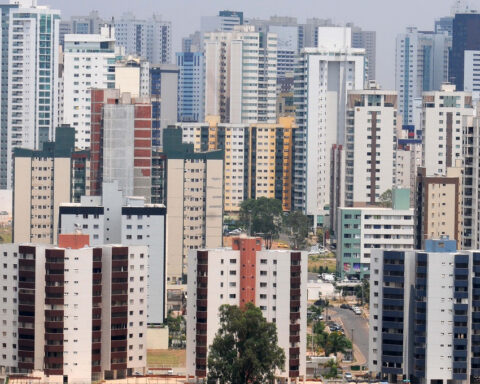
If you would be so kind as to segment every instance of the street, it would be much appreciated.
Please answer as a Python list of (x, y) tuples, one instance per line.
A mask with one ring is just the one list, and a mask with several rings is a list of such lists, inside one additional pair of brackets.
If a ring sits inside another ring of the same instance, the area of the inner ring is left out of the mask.
[(368, 321), (360, 315), (357, 315), (352, 311), (348, 309), (343, 309), (338, 307), (328, 308), (328, 313), (332, 318), (337, 317), (343, 322), (344, 330), (348, 338), (352, 339), (352, 329), (353, 331), (353, 343), (355, 345), (364, 357), (365, 365), (368, 360), (368, 337), (369, 339)]

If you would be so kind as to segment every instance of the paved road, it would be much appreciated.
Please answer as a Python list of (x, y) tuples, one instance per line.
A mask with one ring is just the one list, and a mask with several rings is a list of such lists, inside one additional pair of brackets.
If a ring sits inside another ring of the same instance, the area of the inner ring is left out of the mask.
[(344, 330), (347, 336), (352, 340), (352, 329), (353, 331), (353, 343), (358, 347), (364, 358), (368, 360), (368, 337), (369, 339), (368, 321), (361, 316), (362, 315), (357, 315), (352, 311), (348, 309), (343, 309), (337, 307), (333, 308), (328, 308), (329, 315), (333, 317), (338, 316), (341, 320), (344, 326)]

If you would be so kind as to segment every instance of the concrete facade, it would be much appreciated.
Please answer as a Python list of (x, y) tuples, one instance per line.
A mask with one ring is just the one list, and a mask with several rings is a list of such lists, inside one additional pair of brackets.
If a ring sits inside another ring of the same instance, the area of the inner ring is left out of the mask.
[(11, 189), (13, 184), (13, 149), (20, 147), (36, 150), (41, 149), (44, 142), (51, 141), (55, 139), (55, 128), (58, 122), (59, 52), (58, 48), (59, 40), (59, 33), (60, 11), (37, 5), (36, 1), (30, 2), (10, 2), (1, 6), (2, 22), (5, 28), (2, 38), (2, 61), (4, 75), (1, 81), (2, 95), (0, 101), (1, 112), (2, 116), (0, 131), (3, 138), (0, 147), (0, 188), (5, 189)]
[(127, 245), (146, 245), (149, 250), (148, 261), (146, 265), (148, 271), (147, 318), (148, 324), (158, 324), (163, 323), (166, 317), (165, 303), (166, 299), (166, 208), (162, 205), (145, 204), (145, 197), (125, 197), (117, 183), (103, 183), (103, 196), (83, 196), (79, 204), (62, 204), (59, 208), (59, 221), (58, 234), (67, 234), (79, 230), (84, 234), (89, 236), (90, 245), (96, 246), (107, 243), (115, 243)]
[(296, 107), (296, 123), (298, 127), (296, 131), (294, 144), (295, 148), (293, 192), (294, 209), (299, 209), (308, 215), (315, 216), (314, 224), (318, 225), (328, 213), (330, 201), (330, 173), (331, 169), (330, 150), (334, 144), (345, 145), (347, 94), (349, 90), (364, 90), (365, 75), (365, 50), (352, 48), (348, 45), (350, 33), (349, 29), (341, 28), (336, 32), (330, 27), (325, 27), (339, 38), (327, 42), (319, 41), (319, 48), (305, 48), (301, 54), (295, 79)]
[(233, 238), (233, 248), (190, 250), (188, 262), (189, 274), (187, 305), (187, 374), (192, 377), (204, 378), (207, 373), (206, 361), (208, 348), (211, 344), (219, 327), (218, 308), (223, 304), (242, 306), (249, 302), (259, 306), (266, 320), (277, 324), (278, 343), (284, 350), (286, 358), (285, 370), (277, 373), (279, 377), (294, 379), (304, 377), (306, 372), (305, 362), (306, 358), (306, 325), (307, 303), (306, 293), (307, 275), (307, 253), (286, 250), (276, 251), (262, 249), (260, 238)]
[(33, 242), (43, 244), (53, 244), (55, 240), (55, 229), (58, 225), (58, 209), (61, 204), (71, 202), (71, 191), (72, 156), (75, 136), (74, 129), (70, 127), (58, 127), (57, 132), (57, 141), (44, 143), (42, 151), (37, 151), (19, 148), (15, 150), (14, 157), (13, 219), (13, 242)]
[[(25, 244), (2, 245), (1, 249), (6, 267), (4, 273), (10, 272), (8, 276), (14, 289), (2, 293), (3, 301), (10, 304), (0, 316), (4, 325), (2, 332), (10, 336), (1, 339), (9, 342), (0, 346), (0, 367), (10, 373), (27, 373), (40, 369), (47, 375), (68, 377), (68, 382), (83, 383), (109, 377), (121, 377), (138, 370), (144, 372), (146, 365), (146, 268), (140, 268), (146, 263), (149, 248), (140, 246), (135, 247), (113, 246), (85, 247), (80, 235), (68, 235), (60, 241), (60, 247)], [(15, 351), (13, 360), (10, 351)]]
[(220, 116), (220, 123), (276, 123), (277, 35), (272, 33), (263, 35), (255, 31), (254, 26), (238, 26), (229, 32), (213, 32), (204, 34), (205, 70), (205, 116), (211, 115)]
[(427, 174), (425, 168), (419, 167), (418, 169), (416, 190), (415, 195), (415, 249), (424, 249), (426, 239), (437, 239), (447, 236), (452, 240), (456, 240), (458, 245), (460, 245), (463, 231), (462, 226), (463, 219), (462, 210), (462, 171), (461, 160), (456, 160), (456, 167), (448, 167), (445, 176), (432, 176)]
[(473, 382), (480, 373), (478, 366), (479, 357), (477, 350), (479, 313), (475, 292), (480, 264), (480, 253), (476, 251), (465, 251), (457, 250), (455, 241), (446, 239), (425, 241), (425, 250), (410, 251), (400, 250), (375, 250), (372, 254), (372, 269), (370, 299), (370, 317), (369, 370), (392, 383), (402, 382), (403, 378), (420, 383), (444, 383), (451, 382), (466, 383)]
[(114, 30), (110, 27), (103, 27), (100, 34), (87, 34), (65, 35), (63, 83), (63, 122), (76, 128), (76, 147), (80, 149), (90, 148), (91, 132), (90, 128), (91, 120), (91, 97), (90, 92), (91, 88), (114, 88), (115, 82), (115, 63), (116, 51)]
[(223, 242), (223, 204), (224, 156), (222, 151), (217, 151), (194, 153), (193, 144), (182, 144), (182, 129), (168, 128), (164, 136), (165, 146), (164, 151), (167, 158), (166, 203), (169, 213), (167, 219), (167, 278), (169, 282), (180, 283), (187, 271), (186, 266), (186, 257), (190, 249), (213, 248), (221, 246)]
[(422, 166), (425, 167), (428, 175), (445, 175), (447, 168), (455, 165), (456, 159), (461, 159), (463, 155), (462, 148), (463, 142), (462, 137), (463, 119), (473, 115), (472, 95), (468, 92), (461, 92), (455, 91), (455, 86), (444, 84), (439, 92), (423, 92), (422, 127), (422, 135), (423, 139), (422, 154)]
[(396, 190), (397, 194), (403, 192), (403, 196), (397, 198), (392, 208), (368, 207), (339, 208), (337, 224), (337, 270), (342, 277), (349, 275), (364, 278), (371, 277), (371, 261), (373, 252), (377, 249), (414, 249), (414, 211), (410, 206), (410, 201), (408, 190)]

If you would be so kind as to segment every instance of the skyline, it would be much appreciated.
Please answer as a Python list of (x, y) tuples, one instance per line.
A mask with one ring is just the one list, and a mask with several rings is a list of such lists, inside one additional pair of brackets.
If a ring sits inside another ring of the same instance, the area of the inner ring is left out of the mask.
[[(307, 17), (330, 18), (335, 23), (341, 23), (352, 22), (365, 30), (373, 30), (377, 32), (377, 80), (383, 89), (395, 89), (395, 39), (398, 34), (404, 32), (406, 27), (414, 26), (421, 30), (433, 30), (434, 22), (437, 18), (450, 15), (454, 1), (448, 0), (435, 1), (431, 0), (392, 2), (377, 0), (365, 0), (361, 3), (354, 0), (338, 0), (334, 2), (321, 1), (317, 3), (306, 0), (301, 0), (303, 7), (294, 7), (288, 0), (264, 0), (261, 8), (254, 0), (246, 0), (242, 2), (214, 0), (209, 1), (194, 2), (190, 0), (179, 0), (175, 2), (157, 3), (153, 0), (142, 0), (135, 3), (135, 8), (132, 8), (132, 3), (126, 0), (117, 0), (113, 12), (108, 0), (97, 2), (90, 0), (79, 2), (67, 3), (63, 0), (40, 0), (41, 5), (49, 5), (62, 11), (62, 17), (67, 19), (73, 16), (88, 14), (92, 10), (98, 10), (103, 18), (119, 17), (126, 12), (133, 12), (138, 18), (147, 17), (153, 13), (161, 15), (164, 20), (172, 21), (173, 39), (173, 52), (179, 52), (181, 48), (181, 39), (200, 29), (200, 22), (201, 16), (208, 16), (217, 14), (219, 10), (225, 9), (243, 11), (246, 18), (268, 18), (272, 16), (289, 16), (296, 17), (301, 22), (305, 21)], [(480, 9), (480, 0), (469, 1), (471, 8)], [(409, 13), (410, 9), (417, 9), (413, 14)], [(379, 19), (378, 15), (391, 15)], [(372, 18), (371, 10), (375, 10)]]

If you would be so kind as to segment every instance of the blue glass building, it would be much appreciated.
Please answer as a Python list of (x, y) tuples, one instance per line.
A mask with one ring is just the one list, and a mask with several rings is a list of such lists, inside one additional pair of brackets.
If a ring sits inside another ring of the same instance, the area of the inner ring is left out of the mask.
[(179, 69), (178, 96), (178, 116), (177, 120), (180, 122), (200, 122), (204, 121), (203, 101), (204, 94), (203, 79), (203, 74), (204, 56), (202, 52), (178, 52), (176, 55), (177, 65)]

